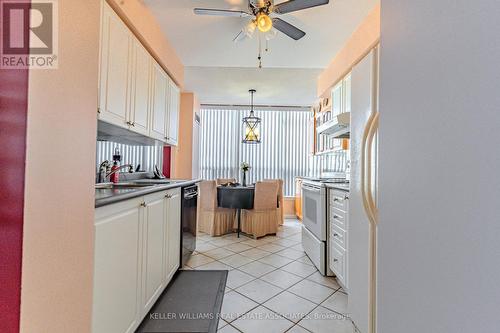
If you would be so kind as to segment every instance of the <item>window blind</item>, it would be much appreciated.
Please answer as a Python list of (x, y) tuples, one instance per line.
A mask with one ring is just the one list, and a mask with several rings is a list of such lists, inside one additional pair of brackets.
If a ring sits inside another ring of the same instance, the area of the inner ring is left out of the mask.
[(242, 125), (242, 119), (250, 112), (248, 107), (202, 106), (200, 113), (201, 118), (200, 147), (200, 174), (203, 179), (234, 178), (241, 183), (242, 175), (239, 165), (243, 162), (248, 162), (251, 167), (247, 177), (247, 183), (253, 183), (260, 180), (279, 178), (284, 179), (284, 196), (294, 196), (294, 177), (299, 176), (307, 176), (318, 175), (321, 169), (321, 159), (310, 154), (311, 141), (313, 136), (308, 127), (308, 121), (312, 115), (309, 110), (302, 109), (272, 108), (255, 108), (255, 116), (262, 118), (261, 129), (261, 143), (255, 145), (242, 143), (243, 134)]

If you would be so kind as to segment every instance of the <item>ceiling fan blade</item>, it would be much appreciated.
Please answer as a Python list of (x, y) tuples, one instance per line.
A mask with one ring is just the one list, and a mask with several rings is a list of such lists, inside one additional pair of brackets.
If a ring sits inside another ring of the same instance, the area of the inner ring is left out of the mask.
[(287, 22), (278, 18), (273, 18), (273, 27), (278, 30), (295, 40), (299, 40), (300, 39), (306, 35), (306, 33), (298, 28)]
[(279, 14), (283, 14), (301, 10), (314, 7), (328, 4), (330, 0), (291, 0), (284, 2), (274, 6), (274, 12)]
[(236, 17), (244, 17), (251, 16), (250, 14), (243, 11), (231, 10), (218, 9), (200, 8), (194, 8), (194, 13), (197, 15), (208, 15), (215, 16)]
[(239, 42), (247, 38), (247, 36), (244, 31), (245, 30), (240, 30), (240, 32), (234, 37), (233, 42)]

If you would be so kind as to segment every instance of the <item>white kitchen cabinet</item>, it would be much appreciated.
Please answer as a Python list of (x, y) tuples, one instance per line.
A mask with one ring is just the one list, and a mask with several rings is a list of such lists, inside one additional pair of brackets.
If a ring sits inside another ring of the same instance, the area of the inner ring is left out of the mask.
[(131, 87), (132, 91), (130, 103), (131, 104), (128, 123), (131, 130), (144, 135), (149, 135), (150, 115), (150, 98), (151, 76), (151, 71), (152, 59), (148, 52), (140, 42), (134, 36), (132, 43), (133, 64), (132, 75), (131, 79), (132, 83)]
[(167, 104), (167, 82), (168, 78), (166, 74), (158, 63), (153, 62), (152, 71), (153, 85), (152, 94), (152, 104), (150, 136), (163, 142), (166, 138)]
[(149, 195), (144, 198), (144, 206), (145, 216), (143, 230), (143, 235), (144, 245), (142, 273), (143, 273), (143, 291), (142, 304), (144, 311), (147, 311), (154, 303), (161, 293), (164, 281), (164, 247), (165, 239), (164, 234), (166, 218), (165, 201), (165, 192), (160, 192)]
[(329, 241), (328, 252), (329, 250), (328, 261), (329, 267), (335, 274), (338, 281), (347, 292), (349, 287), (347, 270), (348, 256), (348, 217), (349, 193), (345, 191), (334, 189), (329, 189), (328, 194), (328, 226), (328, 237)]
[(169, 102), (167, 115), (166, 126), (166, 140), (168, 144), (173, 145), (177, 145), (178, 141), (179, 122), (180, 102), (180, 91), (176, 84), (170, 79), (168, 79), (168, 102)]
[(344, 98), (343, 107), (344, 105), (342, 112), (351, 112), (351, 74), (348, 74), (343, 80), (343, 89), (344, 95), (343, 93)]
[(178, 141), (179, 123), (180, 94), (179, 88), (109, 5), (103, 1), (102, 9), (101, 28), (98, 119), (171, 145), (177, 145)]
[(94, 279), (92, 333), (125, 333), (134, 332), (179, 268), (180, 258), (181, 189), (177, 188), (163, 191), (105, 206), (96, 209), (95, 218)]
[(101, 39), (99, 99), (99, 119), (116, 125), (122, 127), (128, 128), (127, 122), (128, 112), (128, 104), (130, 89), (131, 53), (131, 36), (129, 30), (114, 11), (105, 2), (103, 6), (101, 29)]
[(138, 198), (96, 209), (95, 216), (94, 266), (93, 312), (92, 325), (92, 332), (99, 333), (117, 332), (118, 333), (133, 332), (140, 322), (140, 312), (138, 300), (141, 294), (141, 280), (142, 230), (143, 212), (140, 205), (143, 198)]
[(165, 273), (165, 277), (167, 281), (171, 279), (179, 267), (180, 263), (181, 218), (181, 192), (179, 188), (168, 191), (165, 197), (166, 223), (165, 231), (166, 229), (166, 242), (165, 247), (167, 251), (165, 259), (166, 268)]
[(332, 115), (337, 115), (343, 112), (343, 80), (342, 80), (334, 86), (332, 90)]

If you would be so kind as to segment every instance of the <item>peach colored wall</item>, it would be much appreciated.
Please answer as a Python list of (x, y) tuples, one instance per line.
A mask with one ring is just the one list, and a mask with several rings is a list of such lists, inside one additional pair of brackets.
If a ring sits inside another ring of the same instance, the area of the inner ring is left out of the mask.
[(192, 93), (182, 93), (181, 97), (179, 123), (179, 138), (177, 147), (172, 147), (172, 153), (173, 164), (172, 177), (182, 179), (192, 179), (193, 130), (194, 114), (198, 111), (200, 107), (195, 95)]
[(125, 22), (141, 41), (149, 51), (162, 66), (176, 83), (182, 88), (184, 84), (184, 67), (180, 59), (162, 31), (156, 19), (150, 11), (145, 5), (143, 1), (137, 0), (106, 0), (110, 5)]
[(318, 79), (317, 90), (318, 97), (326, 97), (330, 95), (330, 89), (344, 76), (349, 72), (354, 65), (358, 62), (375, 46), (379, 43), (380, 37), (380, 3), (374, 8), (351, 36), (341, 51), (337, 54), (329, 65), (320, 75)]
[(20, 331), (25, 333), (42, 332), (64, 333), (73, 332), (91, 332), (91, 323), (93, 255), (94, 182), (98, 69), (100, 5), (100, 0), (59, 1), (59, 70), (30, 70), (29, 82), (26, 175), (25, 194)]

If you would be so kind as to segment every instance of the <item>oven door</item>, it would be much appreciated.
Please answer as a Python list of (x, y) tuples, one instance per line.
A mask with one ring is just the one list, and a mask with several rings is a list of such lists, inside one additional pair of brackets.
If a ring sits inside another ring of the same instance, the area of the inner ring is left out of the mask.
[(326, 190), (323, 186), (312, 184), (314, 183), (303, 182), (302, 187), (302, 194), (303, 224), (319, 241), (327, 241), (326, 214)]

